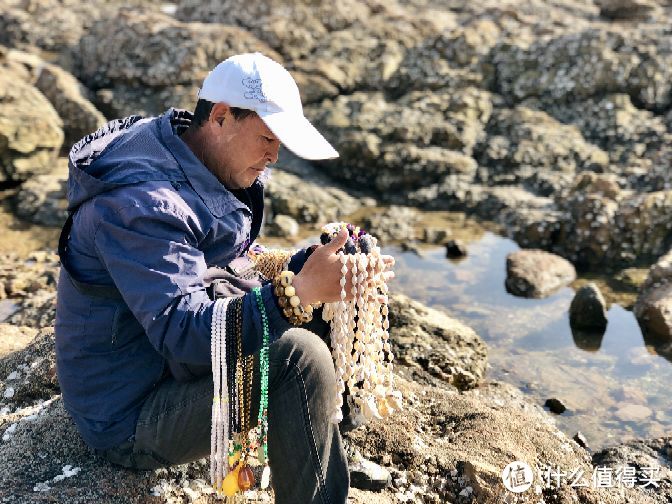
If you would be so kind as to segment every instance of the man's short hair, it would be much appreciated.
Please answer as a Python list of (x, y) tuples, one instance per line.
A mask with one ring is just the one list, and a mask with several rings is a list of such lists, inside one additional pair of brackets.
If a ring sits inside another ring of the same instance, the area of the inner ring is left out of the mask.
[[(210, 101), (202, 99), (198, 99), (194, 112), (194, 116), (192, 122), (192, 127), (198, 128), (209, 119), (210, 114), (214, 105), (214, 103)], [(230, 110), (235, 120), (240, 121), (257, 113), (251, 110), (235, 107), (230, 107)]]

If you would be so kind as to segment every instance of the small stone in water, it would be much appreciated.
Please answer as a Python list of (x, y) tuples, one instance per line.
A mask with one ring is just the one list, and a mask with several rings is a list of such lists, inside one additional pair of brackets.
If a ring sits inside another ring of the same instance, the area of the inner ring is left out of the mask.
[(546, 399), (545, 406), (548, 407), (551, 412), (557, 414), (561, 414), (566, 411), (566, 406), (558, 399), (554, 398)]

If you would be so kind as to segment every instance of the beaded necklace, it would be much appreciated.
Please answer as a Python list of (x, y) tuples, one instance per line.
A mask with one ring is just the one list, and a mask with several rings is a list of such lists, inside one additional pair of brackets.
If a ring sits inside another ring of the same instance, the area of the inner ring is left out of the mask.
[[(328, 243), (343, 228), (348, 230), (349, 236), (342, 250), (338, 253), (341, 264), (340, 301), (323, 305), (323, 320), (330, 322), (332, 354), (334, 358), (337, 382), (331, 420), (336, 423), (342, 421), (343, 394), (347, 388), (355, 410), (367, 419), (382, 418), (402, 407), (402, 394), (395, 389), (392, 362), (394, 358), (389, 341), (389, 310), (386, 302), (380, 303), (377, 298), (381, 295), (387, 299), (388, 289), (383, 276), (384, 264), (376, 239), (362, 230), (347, 223), (334, 223), (323, 227), (321, 238), (323, 244)], [(346, 286), (348, 273), (352, 273), (352, 300), (347, 300)]]
[(257, 447), (259, 462), (264, 465), (261, 482), (261, 488), (264, 489), (268, 487), (270, 478), (270, 468), (268, 464), (268, 390), (269, 368), (269, 347), (270, 333), (268, 319), (260, 290), (258, 287), (252, 290), (254, 294), (262, 317), (263, 333), (263, 342), (259, 357), (260, 365), (260, 402), (258, 416), (258, 423), (257, 428), (259, 441)]
[(229, 433), (229, 423), (225, 416), (228, 412), (228, 374), (226, 356), (226, 313), (230, 299), (222, 299), (215, 302), (213, 310), (213, 318), (211, 326), (211, 350), (214, 391), (212, 413), (211, 444), (211, 483), (217, 489), (221, 488), (222, 482), (228, 471), (228, 464), (224, 461), (225, 445), (228, 441)]

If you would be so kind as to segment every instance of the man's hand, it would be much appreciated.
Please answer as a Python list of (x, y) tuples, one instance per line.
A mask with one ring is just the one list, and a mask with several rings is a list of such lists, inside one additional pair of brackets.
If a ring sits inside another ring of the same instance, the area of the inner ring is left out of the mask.
[[(337, 252), (347, 242), (348, 234), (346, 230), (342, 230), (328, 244), (317, 247), (308, 259), (300, 271), (294, 278), (293, 285), (303, 305), (312, 304), (318, 302), (332, 302), (339, 301), (341, 288), (340, 283), (342, 276), (341, 269), (342, 265)], [(383, 255), (383, 269), (381, 273), (386, 283), (394, 277), (394, 272), (388, 269), (394, 265), (394, 260), (393, 256)], [(352, 278), (350, 264), (348, 270), (345, 289), (347, 294), (346, 299), (352, 299)], [(369, 267), (369, 274), (373, 269)]]

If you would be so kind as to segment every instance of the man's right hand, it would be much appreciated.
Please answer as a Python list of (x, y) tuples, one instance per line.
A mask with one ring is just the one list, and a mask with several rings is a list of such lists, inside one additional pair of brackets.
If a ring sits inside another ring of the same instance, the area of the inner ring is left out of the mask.
[[(293, 284), (303, 305), (312, 304), (318, 302), (335, 302), (341, 299), (340, 294), (341, 290), (340, 281), (342, 277), (341, 269), (342, 265), (337, 251), (343, 247), (348, 237), (348, 231), (344, 229), (327, 244), (317, 247), (308, 259), (301, 270), (294, 278)], [(390, 270), (394, 263), (394, 257), (383, 255), (383, 263), (384, 267), (381, 273), (386, 282), (394, 278), (394, 272)], [(352, 277), (350, 267), (346, 279), (346, 299), (352, 299)]]

